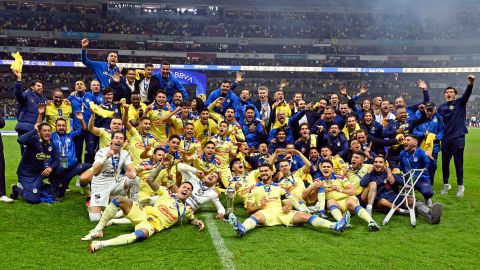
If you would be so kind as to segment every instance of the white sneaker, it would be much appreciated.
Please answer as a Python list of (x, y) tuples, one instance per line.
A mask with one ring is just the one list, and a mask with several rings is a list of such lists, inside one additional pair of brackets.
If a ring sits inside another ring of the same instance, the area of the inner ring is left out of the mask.
[(429, 207), (431, 207), (433, 204), (432, 200), (431, 199), (431, 198), (427, 200), (426, 199), (425, 204)]
[(9, 203), (13, 202), (14, 200), (4, 195), (0, 197), (0, 201), (2, 202)]
[(458, 185), (458, 189), (456, 195), (458, 197), (463, 197), (464, 195), (464, 193), (465, 189), (463, 185), (460, 185), (459, 187)]
[(442, 195), (446, 195), (451, 188), (451, 185), (449, 184), (444, 184), (442, 189), (441, 192)]
[(90, 252), (90, 253), (94, 253), (96, 251), (103, 249), (103, 243), (102, 245), (101, 241), (92, 241), (89, 248)]
[(97, 231), (93, 229), (94, 230), (92, 230), (85, 236), (80, 239), (83, 241), (87, 241), (102, 237), (103, 237), (103, 231)]

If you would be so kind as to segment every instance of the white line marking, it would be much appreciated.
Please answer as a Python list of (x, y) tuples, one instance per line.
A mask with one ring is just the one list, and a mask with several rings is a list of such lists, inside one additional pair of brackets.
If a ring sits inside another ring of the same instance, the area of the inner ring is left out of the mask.
[(207, 215), (204, 215), (206, 224), (214, 245), (220, 258), (220, 260), (224, 268), (230, 270), (234, 270), (235, 268), (233, 261), (233, 256), (226, 246), (222, 237), (219, 232), (214, 219), (209, 214), (205, 214)]

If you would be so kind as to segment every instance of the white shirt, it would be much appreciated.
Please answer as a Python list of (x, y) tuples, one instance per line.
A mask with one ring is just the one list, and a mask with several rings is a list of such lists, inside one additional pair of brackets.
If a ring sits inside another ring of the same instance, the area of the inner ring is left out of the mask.
[(140, 83), (139, 87), (140, 93), (140, 97), (142, 101), (148, 101), (148, 91), (151, 80), (151, 79), (144, 78)]
[(94, 163), (103, 163), (102, 172), (97, 176), (93, 176), (92, 182), (99, 184), (110, 183), (116, 180), (115, 177), (116, 174), (118, 179), (122, 170), (122, 167), (126, 171), (128, 165), (132, 164), (132, 161), (130, 155), (127, 151), (122, 149), (119, 154), (115, 154), (108, 158), (104, 162), (104, 158), (110, 149), (110, 147), (106, 147), (99, 150), (96, 154)]
[(388, 117), (383, 117), (383, 115), (381, 113), (377, 115), (376, 113), (375, 116), (375, 121), (382, 125), (383, 125), (383, 120), (386, 119), (388, 120), (386, 121), (394, 120), (396, 119), (395, 115), (391, 112), (390, 111), (388, 115), (386, 116)]
[(182, 175), (184, 181), (190, 182), (193, 186), (193, 190), (192, 195), (188, 198), (186, 202), (192, 206), (194, 212), (198, 210), (201, 206), (211, 201), (213, 202), (219, 214), (225, 214), (225, 209), (219, 200), (219, 196), (215, 190), (211, 187), (207, 187), (195, 174), (197, 171), (197, 169), (183, 163), (178, 163), (177, 168)]

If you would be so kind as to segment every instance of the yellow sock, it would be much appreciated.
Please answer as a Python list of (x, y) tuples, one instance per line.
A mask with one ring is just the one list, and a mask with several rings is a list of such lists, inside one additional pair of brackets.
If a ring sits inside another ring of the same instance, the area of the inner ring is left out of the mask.
[(135, 242), (137, 238), (134, 232), (129, 234), (124, 234), (112, 239), (102, 241), (102, 243), (104, 247), (109, 246), (114, 246), (123, 245)]
[(120, 208), (116, 199), (113, 199), (111, 203), (106, 207), (99, 222), (95, 228), (98, 231), (103, 230), (109, 220), (115, 218), (116, 215)]
[(342, 213), (338, 208), (336, 205), (332, 205), (334, 206), (330, 206), (330, 211), (332, 216), (338, 221), (340, 221), (342, 218)]
[(316, 204), (316, 208), (318, 208), (318, 210), (325, 210), (325, 191), (323, 187), (319, 189), (317, 195), (317, 200), (318, 200)]
[(373, 220), (366, 210), (362, 207), (361, 206), (357, 206), (355, 209), (355, 213), (362, 219), (368, 222), (373, 221)]
[(313, 215), (309, 218), (308, 223), (314, 227), (327, 228), (331, 228), (334, 223), (331, 222), (325, 219)]
[(254, 229), (257, 225), (257, 220), (255, 218), (251, 217), (247, 218), (243, 223), (244, 228), (245, 226), (246, 231), (248, 231)]

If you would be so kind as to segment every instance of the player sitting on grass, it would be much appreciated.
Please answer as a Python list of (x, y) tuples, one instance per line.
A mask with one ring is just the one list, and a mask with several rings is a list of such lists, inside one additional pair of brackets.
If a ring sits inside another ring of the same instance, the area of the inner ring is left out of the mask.
[(342, 212), (354, 211), (359, 217), (367, 222), (370, 230), (375, 231), (380, 229), (379, 225), (373, 220), (371, 216), (364, 208), (360, 206), (358, 199), (355, 196), (357, 192), (355, 186), (342, 177), (333, 174), (333, 166), (332, 162), (328, 160), (321, 161), (321, 170), (325, 178), (324, 182), (326, 194), (327, 205), (333, 217), (339, 221), (342, 219)]
[(121, 209), (125, 215), (135, 227), (135, 232), (128, 234), (124, 234), (112, 239), (101, 241), (93, 241), (90, 245), (90, 252), (94, 252), (108, 246), (123, 245), (146, 239), (156, 233), (173, 226), (177, 223), (182, 224), (184, 219), (193, 225), (198, 226), (200, 231), (205, 227), (202, 221), (194, 217), (192, 208), (186, 201), (191, 196), (193, 189), (191, 182), (183, 182), (177, 190), (176, 194), (170, 194), (167, 188), (162, 186), (155, 182), (153, 177), (149, 177), (148, 182), (159, 197), (154, 206), (146, 206), (141, 208), (138, 203), (131, 200), (125, 197), (119, 196), (113, 199), (109, 205), (105, 210), (100, 221), (94, 229), (89, 232), (82, 240), (86, 241), (101, 237), (103, 237), (103, 229), (110, 219), (114, 218), (118, 210)]
[(307, 223), (315, 227), (328, 228), (337, 231), (342, 232), (349, 223), (350, 214), (346, 212), (339, 222), (334, 223), (311, 214), (292, 210), (292, 203), (294, 206), (299, 203), (294, 197), (290, 195), (288, 191), (271, 182), (273, 172), (269, 164), (264, 164), (259, 166), (260, 174), (260, 182), (250, 192), (247, 202), (247, 211), (251, 216), (241, 223), (233, 213), (229, 213), (229, 223), (231, 223), (239, 236), (243, 236), (249, 231), (253, 229), (258, 225), (271, 226), (281, 225), (290, 226), (303, 225)]

